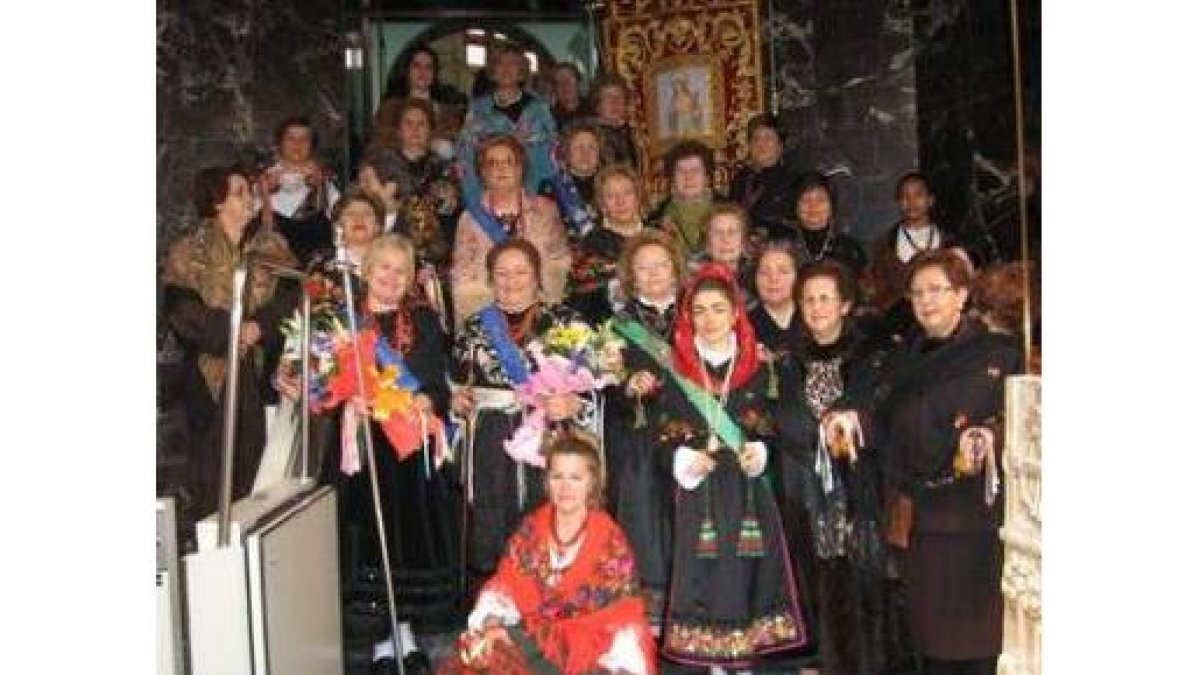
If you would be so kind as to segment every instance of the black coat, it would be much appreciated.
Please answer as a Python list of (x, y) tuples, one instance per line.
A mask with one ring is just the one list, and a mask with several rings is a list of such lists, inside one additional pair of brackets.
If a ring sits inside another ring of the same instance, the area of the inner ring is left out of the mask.
[(1005, 376), (1021, 372), (1021, 353), (1013, 337), (988, 332), (982, 324), (966, 318), (945, 341), (919, 337), (902, 346), (876, 394), (881, 410), (887, 478), (893, 487), (913, 500), (913, 532), (900, 564), (908, 595), (907, 618), (918, 651), (938, 659), (976, 659), (996, 657), (1001, 648), (1002, 600), (1000, 592), (1001, 550), (997, 532), (1003, 513), (1003, 491), (990, 507), (985, 503), (983, 476), (953, 477), (952, 464), (963, 427), (987, 425), (997, 433), (997, 463), (1001, 458)]
[(798, 173), (780, 163), (760, 170), (748, 165), (741, 166), (735, 173), (731, 183), (730, 198), (748, 211), (752, 222), (752, 227), (768, 240), (791, 239), (796, 226), (795, 206)]
[[(806, 609), (817, 625), (821, 672), (836, 675), (869, 675), (882, 671), (887, 657), (883, 543), (879, 456), (869, 432), (872, 413), (870, 393), (877, 385), (886, 353), (852, 323), (847, 323), (839, 340), (828, 346), (817, 345), (804, 334), (786, 346), (789, 355), (781, 369), (781, 395), (773, 411), (780, 431), (773, 470), (779, 485), (778, 496), (788, 532), (791, 551), (803, 573), (804, 591), (801, 596), (811, 599)], [(819, 364), (835, 364), (842, 385), (840, 394), (827, 408), (831, 410), (856, 410), (867, 429), (867, 444), (854, 464), (846, 460), (833, 461), (834, 488), (826, 493), (814, 468), (817, 453), (819, 419), (807, 397), (805, 384), (809, 371)]]

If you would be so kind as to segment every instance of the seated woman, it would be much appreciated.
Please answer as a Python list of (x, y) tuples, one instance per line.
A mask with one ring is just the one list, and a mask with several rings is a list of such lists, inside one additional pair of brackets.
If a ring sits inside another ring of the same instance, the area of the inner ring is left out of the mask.
[(596, 449), (584, 440), (569, 436), (557, 440), (547, 448), (546, 502), (527, 515), (509, 541), (495, 575), (486, 583), (468, 620), (468, 631), (461, 636), (456, 649), (438, 670), (442, 673), (614, 673), (645, 674), (655, 672), (654, 645), (639, 592), (633, 554), (620, 527), (599, 506), (601, 491), (600, 461)]

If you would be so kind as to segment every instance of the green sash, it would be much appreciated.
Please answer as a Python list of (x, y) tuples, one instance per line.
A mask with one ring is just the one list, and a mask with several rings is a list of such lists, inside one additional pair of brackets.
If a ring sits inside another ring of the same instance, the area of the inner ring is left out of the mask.
[(680, 388), (702, 419), (706, 418), (704, 410), (716, 409), (715, 433), (728, 446), (736, 452), (740, 451), (745, 442), (744, 432), (729, 414), (727, 410), (710, 394), (685, 377), (676, 372), (670, 359), (671, 347), (663, 340), (650, 332), (642, 324), (629, 320), (616, 320), (613, 327), (618, 333), (649, 354)]

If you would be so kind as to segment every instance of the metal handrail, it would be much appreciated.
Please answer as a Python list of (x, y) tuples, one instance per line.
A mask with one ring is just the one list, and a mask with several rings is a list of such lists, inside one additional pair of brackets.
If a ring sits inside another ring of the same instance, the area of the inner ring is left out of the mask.
[[(238, 411), (237, 403), (240, 368), (239, 352), (245, 303), (244, 297), (249, 265), (254, 265), (264, 268), (273, 275), (303, 282), (309, 278), (306, 274), (263, 258), (248, 255), (234, 268), (227, 361), (228, 365), (225, 394), (224, 421), (222, 437), (221, 479), (218, 513), (218, 547), (229, 546), (232, 493), (233, 458), (235, 450)], [(309, 385), (311, 301), (302, 286), (302, 338), (301, 347), (302, 391), (301, 396), (302, 406), (301, 419), (302, 477), (307, 479), (309, 443)]]

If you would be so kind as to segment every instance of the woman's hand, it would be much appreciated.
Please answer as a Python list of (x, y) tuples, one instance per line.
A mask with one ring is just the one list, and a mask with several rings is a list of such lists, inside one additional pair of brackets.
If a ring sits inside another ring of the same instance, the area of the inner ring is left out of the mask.
[(454, 413), (460, 417), (466, 417), (470, 414), (474, 407), (474, 400), (473, 393), (470, 387), (460, 387), (453, 391), (451, 399), (451, 407)]
[(773, 361), (775, 358), (775, 354), (762, 343), (758, 343), (756, 348), (758, 361), (761, 363), (767, 363)]
[(744, 473), (751, 478), (759, 476), (765, 471), (767, 460), (767, 454), (765, 446), (759, 442), (750, 442), (743, 445), (738, 455), (738, 459), (739, 465)]
[(366, 416), (370, 414), (367, 402), (366, 402), (365, 398), (360, 395), (356, 395), (351, 400), (351, 405), (353, 405), (356, 412), (362, 416)]
[(582, 402), (578, 396), (574, 394), (554, 394), (546, 397), (544, 401), (544, 405), (547, 417), (551, 421), (559, 421), (572, 418), (579, 412), (582, 407)]
[(627, 397), (645, 396), (656, 390), (660, 384), (657, 378), (648, 371), (643, 370), (631, 375), (626, 384), (626, 393)]
[(688, 471), (694, 476), (698, 478), (706, 477), (716, 466), (715, 460), (708, 453), (699, 453), (691, 462), (688, 467)]

